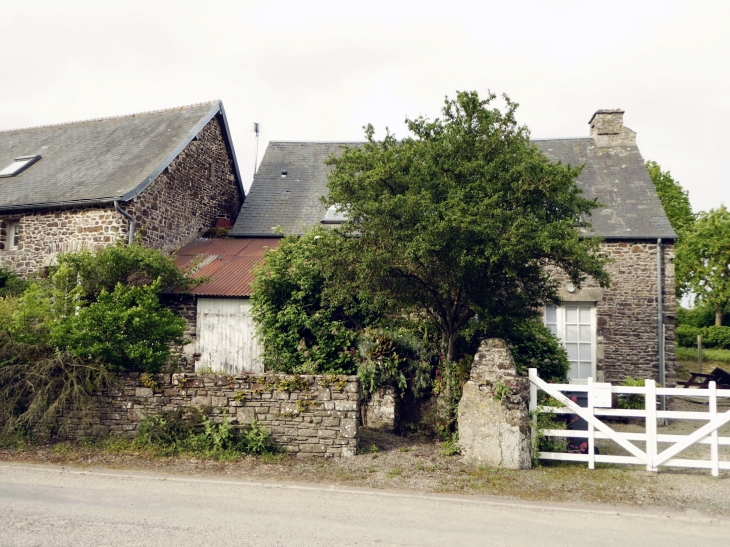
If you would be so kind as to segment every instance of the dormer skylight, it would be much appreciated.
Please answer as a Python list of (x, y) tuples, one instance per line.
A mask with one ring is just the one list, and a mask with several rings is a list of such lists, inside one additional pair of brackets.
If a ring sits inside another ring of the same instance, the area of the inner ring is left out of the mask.
[(0, 177), (10, 177), (15, 176), (41, 159), (41, 155), (32, 155), (30, 156), (24, 156), (15, 158), (12, 162), (1, 170), (0, 171)]
[(348, 221), (349, 217), (344, 209), (341, 205), (336, 204), (329, 207), (326, 212), (324, 218), (321, 222), (324, 224), (342, 224)]

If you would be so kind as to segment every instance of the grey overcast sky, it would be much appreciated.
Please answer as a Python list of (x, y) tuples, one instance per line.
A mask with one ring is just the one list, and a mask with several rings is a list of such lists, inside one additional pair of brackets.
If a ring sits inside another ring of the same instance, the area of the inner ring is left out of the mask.
[(727, 152), (730, 112), (730, 1), (486, 1), (287, 1), (125, 0), (63, 1), (3, 0), (0, 21), (0, 130), (123, 114), (222, 99), (226, 108), (241, 169), (249, 185), (254, 166), (254, 120), (262, 124), (259, 160), (268, 140), (361, 140), (363, 124), (373, 123), (381, 135), (386, 125), (402, 137), (406, 115), (438, 117), (444, 97), (458, 90), (505, 93), (520, 104), (519, 121), (529, 126), (535, 138), (588, 136), (588, 118), (599, 108), (623, 108), (626, 125), (635, 131), (644, 158), (656, 160), (687, 188), (695, 211), (730, 203), (730, 164)]

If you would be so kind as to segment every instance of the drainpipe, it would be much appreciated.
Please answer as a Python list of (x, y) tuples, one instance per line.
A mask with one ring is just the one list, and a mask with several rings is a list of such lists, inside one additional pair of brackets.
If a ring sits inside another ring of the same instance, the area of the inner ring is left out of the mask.
[[(662, 240), (660, 237), (657, 241), (657, 267), (658, 299), (658, 349), (659, 383), (662, 387), (666, 387), (665, 380), (664, 345), (664, 332), (663, 309), (663, 289), (662, 266)], [(665, 410), (665, 396), (660, 396), (660, 410)]]
[(133, 217), (127, 212), (120, 208), (118, 200), (114, 200), (114, 206), (116, 211), (129, 220), (128, 240), (128, 244), (132, 244), (134, 239), (136, 223)]

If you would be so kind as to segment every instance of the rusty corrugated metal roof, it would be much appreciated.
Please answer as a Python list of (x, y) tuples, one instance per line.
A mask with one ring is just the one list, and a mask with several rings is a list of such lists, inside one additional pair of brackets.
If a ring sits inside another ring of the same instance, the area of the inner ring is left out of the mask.
[(201, 238), (181, 248), (177, 253), (176, 264), (183, 269), (192, 268), (194, 272), (192, 278), (209, 277), (210, 281), (194, 288), (191, 292), (199, 296), (219, 296), (242, 297), (251, 295), (250, 285), (253, 280), (253, 268), (262, 261), (267, 249), (277, 248), (280, 242), (279, 238), (221, 239), (205, 239)]

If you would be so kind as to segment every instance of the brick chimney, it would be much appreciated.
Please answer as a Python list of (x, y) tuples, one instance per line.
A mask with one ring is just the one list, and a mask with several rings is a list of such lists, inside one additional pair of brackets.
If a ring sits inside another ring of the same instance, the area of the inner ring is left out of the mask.
[(623, 119), (624, 111), (619, 109), (608, 109), (596, 111), (589, 122), (590, 126), (590, 134), (594, 139), (596, 147), (609, 147), (632, 146), (636, 146), (636, 141), (635, 137), (636, 133), (623, 125)]

